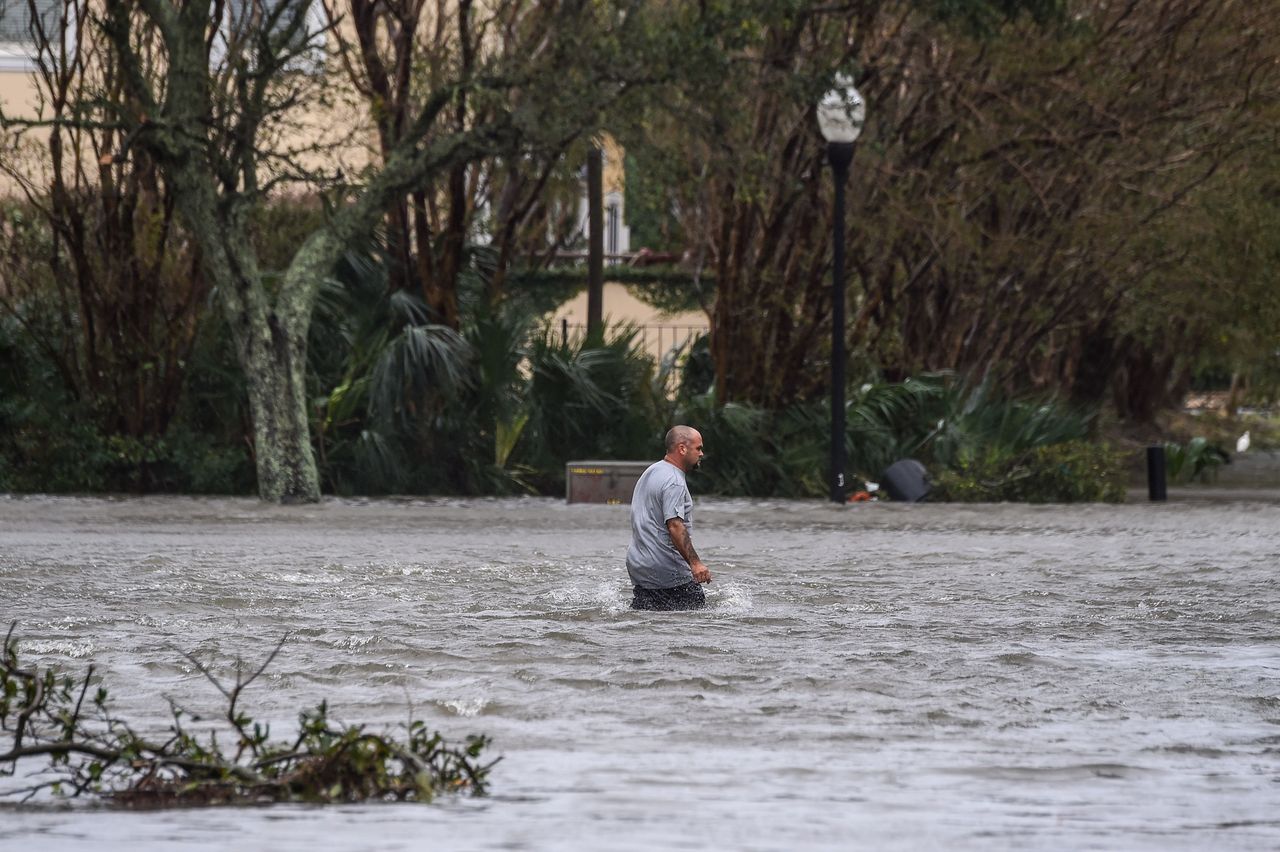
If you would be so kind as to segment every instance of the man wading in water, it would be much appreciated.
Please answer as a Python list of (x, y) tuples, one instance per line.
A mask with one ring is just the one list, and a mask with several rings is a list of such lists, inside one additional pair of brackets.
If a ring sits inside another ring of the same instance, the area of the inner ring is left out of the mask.
[(699, 584), (711, 583), (711, 574), (694, 549), (690, 537), (693, 502), (686, 483), (686, 474), (698, 466), (704, 456), (702, 435), (689, 426), (677, 425), (666, 434), (664, 458), (648, 467), (637, 482), (631, 500), (632, 540), (626, 556), (626, 567), (635, 588), (631, 609), (648, 610), (674, 610), (697, 609), (705, 606), (705, 596)]

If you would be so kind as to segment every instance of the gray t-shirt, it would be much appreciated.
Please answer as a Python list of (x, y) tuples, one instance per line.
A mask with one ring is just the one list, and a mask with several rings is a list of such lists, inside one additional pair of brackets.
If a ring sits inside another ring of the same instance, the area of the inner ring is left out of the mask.
[(692, 582), (692, 573), (688, 564), (675, 548), (666, 527), (666, 520), (679, 517), (691, 530), (693, 501), (688, 489), (684, 472), (664, 459), (649, 466), (637, 482), (631, 500), (632, 539), (626, 555), (626, 565), (633, 584), (643, 588), (666, 589)]

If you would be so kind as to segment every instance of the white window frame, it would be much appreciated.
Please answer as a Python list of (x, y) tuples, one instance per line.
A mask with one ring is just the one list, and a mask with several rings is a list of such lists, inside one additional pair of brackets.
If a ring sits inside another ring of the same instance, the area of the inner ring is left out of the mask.
[(11, 42), (0, 42), (0, 73), (9, 72), (30, 72), (36, 68), (34, 51), (24, 48), (23, 43)]

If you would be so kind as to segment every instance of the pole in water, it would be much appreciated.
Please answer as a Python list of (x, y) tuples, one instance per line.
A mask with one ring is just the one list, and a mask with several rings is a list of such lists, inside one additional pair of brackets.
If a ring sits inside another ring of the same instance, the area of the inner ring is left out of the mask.
[(1166, 474), (1166, 462), (1165, 449), (1161, 444), (1147, 447), (1147, 471), (1150, 501), (1167, 501)]
[(843, 505), (846, 494), (844, 470), (846, 462), (845, 445), (846, 432), (845, 403), (845, 292), (844, 268), (845, 238), (845, 187), (853, 154), (853, 142), (828, 142), (828, 156), (834, 176), (832, 310), (831, 409), (832, 414), (830, 452), (830, 500)]

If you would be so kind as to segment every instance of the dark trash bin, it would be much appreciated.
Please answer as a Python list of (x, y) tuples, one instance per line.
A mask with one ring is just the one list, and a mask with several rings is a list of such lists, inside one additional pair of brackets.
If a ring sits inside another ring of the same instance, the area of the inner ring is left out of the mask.
[(880, 485), (893, 501), (908, 502), (918, 502), (925, 498), (930, 489), (926, 468), (917, 460), (908, 458), (897, 461), (884, 470), (881, 476)]

